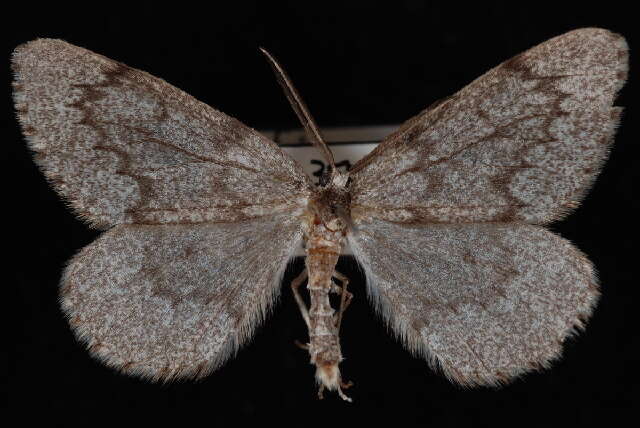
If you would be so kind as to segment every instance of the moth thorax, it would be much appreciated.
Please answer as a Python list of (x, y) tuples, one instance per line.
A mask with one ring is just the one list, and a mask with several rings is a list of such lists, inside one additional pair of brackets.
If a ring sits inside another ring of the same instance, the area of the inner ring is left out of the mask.
[(349, 223), (350, 211), (350, 199), (347, 187), (349, 175), (337, 172), (332, 176), (332, 180), (326, 187), (320, 188), (312, 203), (313, 207), (318, 219), (330, 230), (345, 229)]

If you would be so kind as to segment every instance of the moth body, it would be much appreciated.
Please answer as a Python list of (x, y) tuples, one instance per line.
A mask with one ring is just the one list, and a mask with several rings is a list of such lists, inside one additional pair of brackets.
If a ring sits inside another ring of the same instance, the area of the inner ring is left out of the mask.
[[(347, 214), (348, 210), (348, 201), (346, 187), (348, 176), (335, 171), (328, 186), (319, 188), (315, 196), (310, 202), (305, 216), (304, 235), (306, 254), (306, 274), (308, 278), (307, 286), (310, 296), (310, 304), (308, 312), (298, 294), (297, 299), (309, 330), (309, 343), (307, 347), (311, 361), (316, 367), (316, 379), (320, 386), (320, 396), (323, 389), (337, 390), (342, 398), (350, 401), (342, 392), (341, 388), (346, 386), (342, 381), (338, 365), (343, 360), (339, 340), (339, 330), (342, 313), (348, 304), (345, 280), (341, 279), (342, 287), (338, 286), (332, 278), (344, 278), (334, 270), (344, 245), (348, 226)], [(332, 307), (329, 297), (332, 291), (342, 296), (338, 312)], [(296, 286), (293, 291), (297, 293)]]

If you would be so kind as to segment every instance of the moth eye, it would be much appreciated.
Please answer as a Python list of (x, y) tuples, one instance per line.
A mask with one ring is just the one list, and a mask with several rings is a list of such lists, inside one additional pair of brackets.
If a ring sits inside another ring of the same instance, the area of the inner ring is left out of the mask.
[(330, 176), (329, 169), (328, 169), (320, 176), (319, 181), (319, 185), (322, 187), (326, 187), (329, 183)]

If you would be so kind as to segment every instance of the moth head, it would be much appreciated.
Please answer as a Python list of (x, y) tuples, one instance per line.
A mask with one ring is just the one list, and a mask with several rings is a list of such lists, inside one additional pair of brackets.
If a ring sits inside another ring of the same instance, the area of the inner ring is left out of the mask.
[(330, 180), (330, 185), (338, 189), (346, 189), (349, 178), (349, 174), (341, 172), (337, 169), (333, 168)]

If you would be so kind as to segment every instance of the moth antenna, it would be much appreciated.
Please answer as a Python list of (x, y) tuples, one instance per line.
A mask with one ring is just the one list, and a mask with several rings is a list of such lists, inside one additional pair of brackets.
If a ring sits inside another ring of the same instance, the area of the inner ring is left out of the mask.
[(333, 155), (327, 144), (324, 142), (319, 129), (299, 93), (282, 67), (270, 53), (263, 48), (259, 47), (260, 51), (265, 55), (275, 73), (276, 77), (291, 105), (303, 126), (307, 136), (312, 143), (319, 148), (330, 167), (332, 174), (336, 169)]

